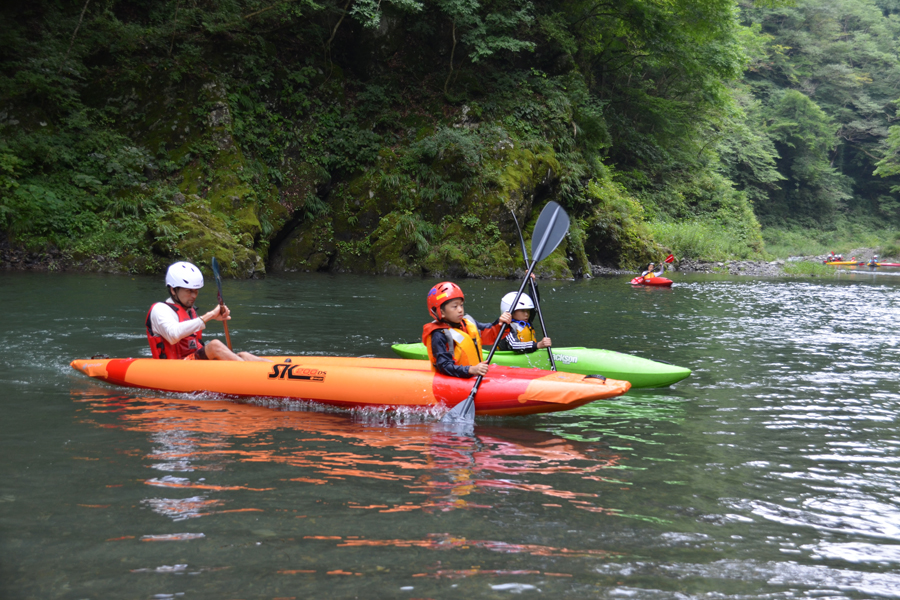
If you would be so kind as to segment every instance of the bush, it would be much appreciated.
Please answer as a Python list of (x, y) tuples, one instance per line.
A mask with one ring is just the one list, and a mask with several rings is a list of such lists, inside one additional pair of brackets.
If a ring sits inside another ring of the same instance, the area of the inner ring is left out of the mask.
[(868, 220), (840, 219), (834, 223), (834, 228), (827, 230), (808, 229), (797, 227), (774, 227), (763, 229), (763, 235), (767, 250), (771, 255), (782, 258), (790, 256), (806, 256), (823, 255), (833, 251), (847, 256), (854, 248), (877, 248), (876, 253), (885, 256), (897, 256), (900, 252), (900, 244), (896, 229)]
[(671, 251), (676, 257), (709, 260), (745, 259), (760, 254), (748, 245), (742, 231), (720, 225), (716, 223), (702, 220), (692, 220), (679, 222), (650, 222), (650, 228), (656, 240)]
[(784, 268), (784, 272), (789, 275), (816, 277), (830, 277), (834, 276), (836, 272), (835, 267), (816, 262), (804, 261), (793, 261), (785, 263)]

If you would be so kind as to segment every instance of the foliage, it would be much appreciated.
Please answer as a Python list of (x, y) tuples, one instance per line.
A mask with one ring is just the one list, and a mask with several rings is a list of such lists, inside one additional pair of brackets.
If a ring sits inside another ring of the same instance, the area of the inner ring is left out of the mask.
[[(857, 218), (865, 214), (879, 214), (895, 222), (900, 215), (878, 198), (895, 195), (896, 177), (888, 168), (875, 173), (883, 155), (883, 145), (895, 113), (896, 84), (900, 71), (895, 55), (900, 26), (895, 15), (874, 0), (798, 0), (794, 2), (766, 6), (748, 2), (741, 3), (741, 17), (770, 39), (765, 53), (757, 52), (745, 80), (760, 104), (760, 112), (768, 122), (768, 134), (776, 144), (779, 155), (778, 170), (785, 179), (780, 191), (756, 202), (760, 217), (767, 225), (781, 224), (786, 220), (809, 227), (830, 226), (841, 215)], [(876, 175), (887, 175), (884, 181)]]
[[(836, 221), (833, 228), (826, 230), (805, 228), (795, 225), (766, 228), (763, 232), (767, 251), (777, 257), (824, 255), (833, 251), (850, 258), (853, 251), (858, 248), (884, 248), (897, 244), (898, 230), (876, 219), (863, 222), (841, 218)], [(881, 254), (887, 256), (891, 255), (882, 250)]]
[(816, 262), (806, 261), (791, 261), (785, 263), (783, 267), (785, 274), (794, 276), (817, 277), (834, 277), (836, 272), (835, 267)]
[(649, 226), (655, 238), (665, 247), (679, 258), (688, 258), (720, 261), (735, 258), (749, 258), (757, 256), (753, 248), (749, 247), (741, 231), (722, 227), (712, 222), (696, 219), (698, 220), (677, 222), (665, 221), (650, 222)]
[[(526, 212), (553, 198), (565, 204), (576, 225), (566, 251), (584, 273), (586, 259), (632, 266), (665, 244), (683, 255), (707, 258), (763, 256), (760, 225), (813, 227), (846, 240), (852, 224), (889, 230), (900, 220), (900, 134), (892, 124), (900, 70), (895, 53), (900, 27), (895, 11), (872, 0), (802, 0), (734, 3), (730, 0), (491, 0), (343, 0), (235, 0), (223, 3), (153, 2), (126, 0), (79, 4), (38, 1), (0, 6), (0, 157), (0, 228), (14, 243), (40, 249), (51, 245), (80, 255), (141, 256), (146, 266), (192, 247), (185, 236), (221, 236), (221, 243), (240, 255), (245, 272), (256, 268), (253, 251), (261, 256), (307, 231), (298, 261), (311, 268), (330, 268), (338, 254), (353, 257), (352, 268), (389, 267), (389, 272), (439, 271), (444, 260), (465, 274), (489, 274), (507, 269), (512, 225), (495, 219), (498, 204), (509, 201)], [(190, 232), (179, 215), (185, 200), (208, 207), (208, 231)]]
[(734, 95), (736, 102), (735, 111), (729, 115), (713, 146), (721, 161), (721, 173), (735, 184), (736, 188), (744, 192), (758, 215), (767, 204), (770, 197), (780, 193), (782, 184), (787, 178), (778, 171), (777, 162), (779, 155), (774, 140), (768, 133), (761, 102), (750, 93), (746, 85), (735, 86)]
[(769, 201), (762, 206), (761, 211), (765, 216), (782, 220), (790, 215), (795, 219), (805, 215), (812, 223), (833, 217), (836, 210), (842, 206), (842, 201), (850, 198), (848, 182), (829, 164), (828, 153), (836, 145), (835, 135), (837, 127), (831, 124), (831, 119), (808, 97), (796, 90), (788, 90), (770, 110), (769, 134), (779, 150), (779, 166), (793, 185), (771, 195)]
[(650, 231), (643, 219), (643, 209), (634, 197), (630, 196), (622, 186), (607, 178), (590, 180), (586, 192), (594, 209), (592, 215), (584, 220), (579, 230), (584, 230), (590, 235), (584, 243), (588, 258), (596, 263), (613, 264), (634, 267), (645, 262), (661, 251), (651, 241)]

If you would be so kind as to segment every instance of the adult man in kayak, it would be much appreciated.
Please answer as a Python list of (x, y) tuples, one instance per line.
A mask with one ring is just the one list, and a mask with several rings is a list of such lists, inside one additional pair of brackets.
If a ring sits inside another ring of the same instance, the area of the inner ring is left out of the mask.
[(153, 303), (146, 317), (147, 334), (153, 358), (195, 360), (266, 361), (247, 352), (235, 353), (219, 340), (212, 340), (205, 344), (201, 341), (201, 332), (210, 320), (227, 321), (230, 317), (230, 311), (226, 305), (220, 305), (199, 317), (193, 305), (204, 282), (202, 274), (196, 266), (187, 262), (177, 262), (169, 267), (166, 274), (166, 284), (170, 297), (164, 302)]

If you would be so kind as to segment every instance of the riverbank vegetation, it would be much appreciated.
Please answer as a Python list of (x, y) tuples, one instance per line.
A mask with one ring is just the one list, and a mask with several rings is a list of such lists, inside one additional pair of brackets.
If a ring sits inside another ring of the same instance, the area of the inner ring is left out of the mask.
[(2, 4), (0, 42), (0, 249), (6, 266), (28, 266), (28, 256), (57, 267), (156, 273), (175, 258), (206, 265), (214, 254), (231, 276), (248, 277), (276, 270), (318, 270), (446, 276), (508, 276), (523, 266), (513, 213), (528, 233), (545, 202), (559, 201), (573, 218), (568, 240), (539, 268), (546, 277), (587, 276), (594, 264), (630, 269), (670, 251), (681, 257), (714, 260), (759, 258), (898, 243), (894, 230), (900, 219), (900, 131), (893, 124), (900, 95), (899, 6), (893, 0), (699, 1), (498, 0), (487, 2), (392, 0), (206, 2), (119, 0), (73, 4), (38, 0)]

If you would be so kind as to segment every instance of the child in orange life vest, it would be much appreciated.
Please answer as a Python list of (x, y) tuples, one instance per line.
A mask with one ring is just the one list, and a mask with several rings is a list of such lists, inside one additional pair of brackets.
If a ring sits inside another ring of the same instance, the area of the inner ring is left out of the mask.
[[(508, 334), (499, 342), (498, 350), (511, 350), (517, 353), (531, 353), (537, 350), (552, 347), (551, 339), (547, 337), (537, 340), (536, 333), (531, 323), (534, 316), (535, 306), (530, 296), (522, 293), (514, 311), (511, 304), (515, 300), (516, 292), (510, 292), (501, 299), (501, 311), (505, 313), (511, 312), (512, 319)], [(483, 344), (492, 344), (494, 340), (491, 336), (492, 331), (484, 333)]]
[(434, 368), (440, 373), (451, 376), (465, 378), (486, 374), (488, 370), (488, 363), (484, 362), (482, 354), (481, 331), (499, 329), (501, 323), (509, 324), (511, 320), (510, 312), (503, 313), (493, 324), (479, 323), (464, 313), (464, 294), (458, 286), (451, 282), (443, 282), (434, 286), (429, 292), (427, 299), (428, 311), (435, 320), (423, 326), (423, 334), (422, 339)]

